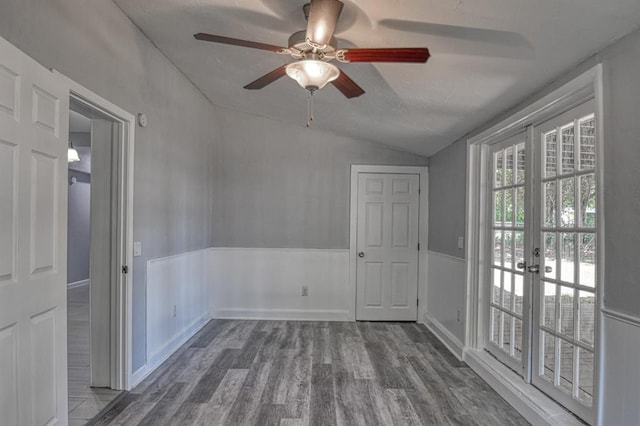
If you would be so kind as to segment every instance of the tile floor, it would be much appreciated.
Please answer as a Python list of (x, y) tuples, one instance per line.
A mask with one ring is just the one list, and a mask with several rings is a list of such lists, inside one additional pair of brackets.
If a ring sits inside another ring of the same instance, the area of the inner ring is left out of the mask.
[(67, 295), (68, 307), (68, 317), (67, 321), (68, 331), (68, 394), (69, 426), (84, 425), (119, 395), (120, 391), (104, 388), (93, 388), (89, 387), (90, 379), (90, 366), (89, 349), (90, 345), (89, 328), (89, 285), (68, 289)]

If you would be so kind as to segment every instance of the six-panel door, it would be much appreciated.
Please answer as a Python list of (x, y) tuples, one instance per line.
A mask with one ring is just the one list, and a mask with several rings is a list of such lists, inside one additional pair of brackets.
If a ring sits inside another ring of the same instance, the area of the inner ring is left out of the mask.
[(383, 174), (359, 173), (358, 181), (357, 269), (356, 273), (357, 287), (356, 319), (361, 320), (398, 321), (417, 321), (418, 235), (419, 181), (419, 176), (414, 174)]
[(68, 114), (69, 95), (58, 75), (47, 70), (0, 38), (0, 424), (5, 425), (38, 425), (67, 424), (66, 332), (66, 197)]

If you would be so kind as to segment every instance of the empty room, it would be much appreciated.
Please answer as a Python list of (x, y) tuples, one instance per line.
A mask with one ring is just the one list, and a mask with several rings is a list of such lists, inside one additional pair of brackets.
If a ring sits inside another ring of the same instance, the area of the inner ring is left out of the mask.
[(305, 0), (1, 0), (0, 5), (0, 425), (18, 425), (640, 425), (640, 263), (633, 255), (640, 240), (640, 8), (639, 0), (488, 0), (480, 2)]

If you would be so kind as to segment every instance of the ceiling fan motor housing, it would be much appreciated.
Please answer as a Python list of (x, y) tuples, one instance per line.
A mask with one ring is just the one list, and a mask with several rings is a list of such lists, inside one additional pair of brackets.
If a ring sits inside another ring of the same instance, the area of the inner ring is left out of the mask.
[(307, 57), (308, 54), (312, 53), (317, 55), (317, 59), (324, 60), (325, 55), (326, 56), (330, 57), (325, 60), (335, 57), (335, 53), (338, 49), (338, 44), (336, 38), (332, 37), (329, 44), (321, 49), (316, 49), (307, 42), (306, 37), (306, 30), (302, 30), (294, 33), (289, 37), (288, 46), (292, 53), (291, 56), (297, 59), (301, 59)]

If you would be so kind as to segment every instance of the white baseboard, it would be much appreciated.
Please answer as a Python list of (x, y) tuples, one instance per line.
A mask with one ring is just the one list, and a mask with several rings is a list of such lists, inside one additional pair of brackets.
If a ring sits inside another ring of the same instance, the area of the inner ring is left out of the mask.
[(70, 283), (67, 284), (67, 288), (68, 290), (84, 286), (89, 284), (90, 280), (88, 279), (84, 280), (82, 280)]
[(429, 330), (445, 345), (450, 352), (456, 356), (459, 360), (463, 360), (464, 347), (463, 343), (437, 320), (431, 317), (426, 313), (424, 323)]
[(349, 311), (345, 310), (321, 310), (315, 309), (311, 310), (291, 309), (244, 309), (240, 308), (228, 309), (212, 307), (210, 310), (211, 318), (220, 319), (240, 319), (263, 320), (289, 320), (312, 321), (349, 321)]
[(584, 424), (568, 411), (531, 385), (525, 383), (523, 379), (483, 350), (465, 350), (463, 360), (502, 397), (530, 422), (534, 425), (565, 426), (584, 426)]
[(185, 328), (171, 339), (149, 356), (148, 363), (153, 366), (154, 369), (167, 359), (172, 354), (201, 329), (211, 318), (208, 313), (197, 319), (191, 324)]
[(152, 361), (147, 363), (134, 372), (132, 375), (130, 386), (131, 389), (136, 386), (163, 363), (176, 351), (181, 347), (192, 337), (206, 325), (211, 319), (207, 314), (196, 321), (184, 330), (171, 341), (164, 345), (158, 352), (158, 354), (163, 354)]
[(154, 371), (147, 365), (149, 364), (145, 364), (139, 368), (131, 374), (130, 381), (128, 385), (128, 391), (134, 388)]

